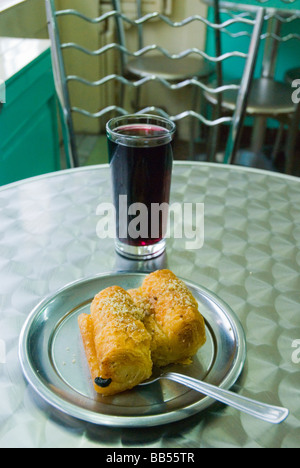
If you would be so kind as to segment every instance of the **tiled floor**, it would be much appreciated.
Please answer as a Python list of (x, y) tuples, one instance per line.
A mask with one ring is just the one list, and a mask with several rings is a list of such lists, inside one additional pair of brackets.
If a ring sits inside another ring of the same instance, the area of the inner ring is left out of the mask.
[[(106, 144), (106, 140), (104, 136), (100, 137), (97, 135), (89, 135), (78, 134), (76, 137), (77, 148), (79, 161), (79, 166), (83, 166), (87, 165), (92, 154), (97, 144), (99, 144), (99, 139), (101, 138), (103, 145), (103, 152), (107, 153)], [(62, 169), (66, 168), (66, 163), (65, 154), (63, 146), (61, 148), (61, 165)]]
[(86, 165), (87, 162), (89, 157), (95, 146), (99, 138), (99, 136), (89, 135), (77, 135), (76, 140), (77, 138), (78, 156), (79, 154), (80, 165), (82, 166)]

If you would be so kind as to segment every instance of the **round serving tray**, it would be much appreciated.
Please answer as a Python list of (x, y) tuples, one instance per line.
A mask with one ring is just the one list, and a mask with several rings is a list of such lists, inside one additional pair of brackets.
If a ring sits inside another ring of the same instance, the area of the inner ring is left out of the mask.
[[(78, 281), (65, 287), (52, 296), (47, 298), (34, 309), (28, 318), (21, 333), (19, 345), (19, 356), (24, 375), (30, 384), (43, 399), (57, 409), (73, 417), (95, 424), (119, 427), (143, 427), (160, 425), (184, 419), (209, 407), (215, 401), (180, 384), (165, 380), (143, 387), (137, 387), (130, 391), (111, 397), (102, 397), (94, 391), (82, 343), (77, 321), (78, 315), (82, 313), (89, 313), (92, 300), (98, 292), (110, 286), (117, 285), (127, 290), (141, 286), (146, 274), (140, 273), (112, 273)], [(206, 289), (190, 282), (185, 281), (199, 304), (199, 308), (206, 321), (207, 342), (195, 357), (191, 365), (177, 367), (172, 369), (226, 389), (231, 388), (241, 374), (246, 359), (246, 344), (243, 328), (232, 310), (220, 299)]]

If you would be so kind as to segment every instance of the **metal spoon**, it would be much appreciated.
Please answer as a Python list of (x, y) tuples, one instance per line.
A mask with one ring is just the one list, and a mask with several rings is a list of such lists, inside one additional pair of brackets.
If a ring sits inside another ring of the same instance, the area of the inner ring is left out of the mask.
[(142, 386), (149, 385), (161, 379), (166, 379), (174, 381), (187, 386), (197, 391), (225, 404), (233, 407), (255, 417), (274, 424), (280, 423), (288, 417), (289, 413), (288, 409), (270, 405), (247, 398), (228, 390), (223, 389), (188, 376), (173, 372), (165, 372), (159, 369), (157, 369), (150, 379), (140, 384)]

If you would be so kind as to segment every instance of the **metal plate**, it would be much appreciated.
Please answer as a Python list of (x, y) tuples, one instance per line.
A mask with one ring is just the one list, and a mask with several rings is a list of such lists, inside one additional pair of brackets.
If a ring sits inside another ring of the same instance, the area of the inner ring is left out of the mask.
[[(19, 348), (20, 360), (25, 377), (39, 395), (51, 405), (70, 416), (95, 424), (119, 427), (140, 427), (160, 425), (180, 420), (206, 409), (212, 404), (213, 400), (179, 384), (165, 380), (145, 387), (141, 387), (112, 397), (102, 397), (96, 394), (92, 384), (77, 322), (78, 315), (84, 312), (89, 313), (91, 301), (98, 292), (112, 285), (118, 285), (126, 289), (139, 287), (147, 274), (139, 273), (111, 273), (72, 283), (45, 300), (33, 310), (24, 326), (20, 337)], [(235, 315), (225, 303), (207, 290), (189, 282), (185, 282), (199, 303), (200, 310), (206, 320), (207, 342), (199, 352), (190, 366), (180, 366), (184, 373), (212, 384), (228, 389), (236, 382), (244, 366), (246, 355), (245, 337), (241, 324)]]

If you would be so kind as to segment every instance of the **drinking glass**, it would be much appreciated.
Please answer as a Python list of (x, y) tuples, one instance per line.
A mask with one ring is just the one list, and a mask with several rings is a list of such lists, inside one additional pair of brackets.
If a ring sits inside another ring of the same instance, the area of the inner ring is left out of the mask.
[(150, 259), (158, 256), (164, 252), (166, 247), (165, 237), (167, 230), (173, 158), (172, 143), (177, 126), (170, 120), (158, 116), (137, 114), (118, 117), (109, 121), (106, 128), (107, 132), (110, 165), (112, 177), (113, 195), (116, 217), (116, 251), (127, 258), (136, 259)]

